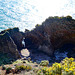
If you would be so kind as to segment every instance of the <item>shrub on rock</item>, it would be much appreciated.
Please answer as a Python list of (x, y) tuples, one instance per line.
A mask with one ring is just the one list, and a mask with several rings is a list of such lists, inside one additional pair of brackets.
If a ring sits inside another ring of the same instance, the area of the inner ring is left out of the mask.
[(48, 60), (43, 60), (45, 61), (41, 61), (40, 65), (43, 66), (48, 66), (49, 62)]
[(7, 74), (12, 72), (12, 68), (11, 67), (7, 67), (9, 68), (6, 68), (6, 72)]

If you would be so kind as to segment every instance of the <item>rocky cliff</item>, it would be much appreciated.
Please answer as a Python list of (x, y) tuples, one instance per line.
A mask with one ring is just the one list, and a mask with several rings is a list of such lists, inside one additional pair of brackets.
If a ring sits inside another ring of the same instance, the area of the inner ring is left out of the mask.
[(23, 49), (22, 48), (22, 42), (23, 36), (21, 32), (20, 33), (18, 28), (12, 28), (14, 29), (9, 29), (5, 30), (0, 33), (0, 52), (4, 53), (8, 53), (11, 57), (16, 58), (20, 58), (19, 50)]
[[(31, 48), (37, 48), (42, 51), (48, 54), (49, 55), (53, 55), (53, 54), (55, 50), (60, 48), (61, 47), (65, 44), (70, 44), (68, 43), (75, 45), (75, 22), (74, 18), (73, 20), (71, 16), (61, 17), (55, 16), (57, 17), (50, 17), (43, 22), (42, 25), (37, 25), (35, 29), (32, 30), (25, 33), (25, 35), (26, 41), (25, 39), (26, 43), (26, 47)], [(75, 51), (74, 49), (73, 47), (73, 51)]]
[(73, 20), (71, 16), (63, 17), (59, 17), (55, 16), (57, 17), (50, 17), (44, 21), (41, 25), (36, 25), (36, 29), (35, 27), (34, 29), (30, 31), (26, 29), (25, 34), (24, 32), (20, 32), (18, 28), (9, 29), (5, 30), (0, 33), (0, 52), (6, 53), (10, 53), (12, 57), (14, 54), (14, 57), (19, 58), (20, 56), (19, 51), (23, 48), (22, 41), (24, 37), (25, 39), (25, 46), (26, 48), (35, 50), (37, 52), (38, 50), (44, 52), (49, 55), (51, 56), (53, 55), (55, 50), (61, 48), (63, 45), (68, 44), (72, 44), (73, 46), (73, 47), (70, 52), (72, 56), (72, 53), (75, 53), (75, 22), (74, 18)]
[(5, 31), (9, 32), (10, 35), (13, 40), (17, 46), (18, 50), (21, 50), (22, 48), (22, 42), (23, 36), (23, 32), (21, 32), (20, 33), (19, 28), (13, 28), (11, 29), (12, 28), (5, 30), (1, 32), (1, 34), (7, 32)]

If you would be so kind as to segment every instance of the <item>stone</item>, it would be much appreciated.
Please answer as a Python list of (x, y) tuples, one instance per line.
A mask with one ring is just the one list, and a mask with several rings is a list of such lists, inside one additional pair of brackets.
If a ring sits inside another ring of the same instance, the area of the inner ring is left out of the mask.
[(23, 60), (27, 60), (25, 56)]
[(25, 59), (24, 61), (23, 59), (23, 63), (26, 63)]
[(32, 61), (31, 60), (30, 56), (28, 59), (28, 62)]
[(39, 49), (41, 51), (42, 51), (47, 54), (51, 56), (52, 56), (53, 52), (54, 51), (50, 50), (51, 49), (47, 46), (43, 45), (44, 46), (39, 46), (38, 50)]
[(23, 46), (22, 43), (23, 36), (23, 32), (21, 32), (20, 33), (19, 28), (15, 27), (15, 28), (10, 29), (12, 28), (2, 31), (1, 33), (5, 33), (6, 31), (9, 32), (10, 35), (16, 45), (19, 51), (20, 50), (21, 50)]
[(71, 44), (75, 45), (75, 20), (73, 19), (68, 20), (68, 18), (66, 17), (59, 17), (61, 18), (55, 17), (50, 17), (43, 22), (43, 23), (32, 30), (25, 33), (24, 37), (25, 35), (25, 38), (26, 48), (31, 49), (37, 50), (38, 49), (41, 51), (46, 53), (51, 56), (54, 54), (54, 51), (60, 48), (65, 44), (68, 43), (73, 43)]
[[(56, 50), (60, 48), (65, 44), (70, 43), (74, 45), (75, 48), (75, 20), (71, 18), (69, 20), (69, 16), (68, 18), (66, 17), (50, 17), (43, 22), (43, 23), (32, 30), (31, 31), (27, 30), (26, 31), (25, 33), (19, 31), (19, 28), (8, 29), (1, 32), (0, 35), (0, 52), (7, 53), (7, 51), (10, 55), (11, 56), (15, 57), (16, 58), (20, 57), (20, 56), (19, 52), (23, 49), (22, 41), (24, 37), (25, 39), (25, 48), (27, 48), (29, 50), (35, 50), (36, 52), (41, 51), (45, 53), (50, 56), (54, 56), (53, 55), (55, 51)], [(75, 49), (72, 49), (71, 55), (72, 57), (72, 54), (75, 50)]]
[(0, 52), (4, 53), (8, 53), (10, 56), (11, 57), (16, 58), (20, 58), (20, 55), (17, 49), (17, 47), (10, 35), (9, 32), (5, 32), (4, 34), (0, 34)]

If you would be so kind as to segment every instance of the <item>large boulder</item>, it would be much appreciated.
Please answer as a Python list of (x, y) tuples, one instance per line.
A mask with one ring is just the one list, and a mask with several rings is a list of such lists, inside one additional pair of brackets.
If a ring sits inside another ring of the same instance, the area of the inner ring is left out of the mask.
[(17, 49), (17, 47), (10, 35), (9, 32), (6, 31), (5, 33), (1, 34), (0, 35), (0, 52), (2, 53), (6, 53), (11, 57), (16, 59), (21, 57), (20, 56), (20, 55)]

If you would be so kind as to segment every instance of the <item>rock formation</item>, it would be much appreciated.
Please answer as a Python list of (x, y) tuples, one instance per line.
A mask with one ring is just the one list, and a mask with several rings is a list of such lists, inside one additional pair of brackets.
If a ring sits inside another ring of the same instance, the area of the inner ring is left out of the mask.
[(73, 50), (72, 48), (71, 54), (75, 52), (75, 20), (71, 18), (73, 17), (69, 16), (65, 17), (59, 17), (55, 16), (57, 17), (50, 17), (43, 22), (42, 25), (37, 25), (35, 29), (34, 27), (34, 29), (30, 31), (26, 29), (25, 32), (26, 33), (20, 32), (18, 28), (16, 28), (5, 30), (0, 33), (0, 52), (9, 53), (13, 56), (17, 58), (20, 57), (19, 51), (23, 48), (22, 41), (24, 37), (25, 39), (24, 38), (25, 44), (25, 46), (26, 48), (35, 50), (37, 53), (37, 50), (44, 52), (51, 56), (52, 56), (55, 50), (60, 48), (65, 44), (69, 44), (69, 43), (74, 45)]
[(57, 17), (50, 17), (43, 22), (42, 25), (38, 26), (36, 26), (36, 28), (32, 30), (25, 33), (25, 39), (26, 37), (25, 43), (26, 41), (26, 47), (29, 48), (37, 48), (42, 51), (48, 54), (49, 55), (53, 55), (54, 51), (55, 50), (61, 47), (65, 44), (70, 43), (74, 45), (75, 45), (75, 22), (74, 18), (73, 20), (71, 16), (63, 17), (59, 17), (55, 16)]
[(4, 53), (8, 53), (9, 56), (14, 58), (17, 59), (15, 58), (20, 58), (20, 55), (17, 49), (17, 47), (10, 35), (9, 32), (5, 32), (4, 34), (0, 34), (0, 52)]
[(19, 29), (20, 28), (11, 28), (13, 29), (8, 29), (1, 32), (2, 33), (6, 33), (4, 32), (8, 31), (11, 37), (15, 43), (19, 51), (20, 50), (21, 50), (23, 46), (22, 45), (23, 33), (24, 32), (20, 32)]

